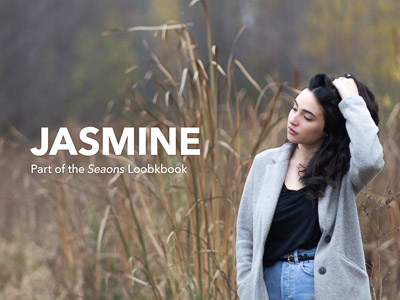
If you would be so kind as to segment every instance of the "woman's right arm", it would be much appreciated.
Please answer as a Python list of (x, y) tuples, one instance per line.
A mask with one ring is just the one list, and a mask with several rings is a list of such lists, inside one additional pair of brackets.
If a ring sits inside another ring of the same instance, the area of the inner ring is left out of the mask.
[(332, 82), (337, 89), (342, 99), (338, 106), (342, 114), (346, 121), (346, 127), (350, 140), (349, 146), (351, 155), (349, 173), (350, 179), (354, 187), (355, 194), (357, 194), (380, 172), (384, 165), (383, 154), (383, 150), (378, 137), (378, 128), (372, 118), (365, 101), (359, 94), (357, 86), (354, 79), (341, 77)]
[(243, 281), (250, 272), (253, 258), (253, 199), (254, 177), (254, 171), (255, 159), (247, 177), (240, 203), (237, 221), (236, 255), (237, 261), (237, 282), (240, 286)]

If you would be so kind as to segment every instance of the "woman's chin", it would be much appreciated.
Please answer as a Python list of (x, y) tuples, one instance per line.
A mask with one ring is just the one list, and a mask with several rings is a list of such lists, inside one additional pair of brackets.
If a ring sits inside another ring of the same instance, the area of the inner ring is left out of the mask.
[(288, 133), (287, 135), (287, 139), (292, 143), (293, 143), (297, 144), (298, 142), (298, 140), (294, 137), (292, 137), (294, 136)]

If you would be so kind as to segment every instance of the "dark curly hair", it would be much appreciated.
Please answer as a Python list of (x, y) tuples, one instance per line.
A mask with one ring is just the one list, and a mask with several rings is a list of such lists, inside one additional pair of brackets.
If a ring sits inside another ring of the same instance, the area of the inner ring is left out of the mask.
[[(329, 77), (325, 74), (316, 74), (310, 81), (307, 87), (315, 96), (323, 109), (325, 124), (324, 131), (326, 136), (320, 148), (313, 156), (306, 167), (299, 172), (300, 180), (308, 189), (306, 197), (314, 201), (324, 195), (324, 191), (328, 185), (335, 187), (337, 182), (348, 172), (350, 165), (350, 151), (349, 146), (350, 140), (345, 125), (345, 120), (339, 109), (338, 105), (342, 99), (338, 91), (332, 83), (335, 77)], [(379, 124), (378, 107), (374, 95), (367, 86), (357, 80), (353, 75), (346, 73), (343, 77), (353, 78), (358, 88), (359, 94), (365, 101), (372, 118), (377, 125)]]

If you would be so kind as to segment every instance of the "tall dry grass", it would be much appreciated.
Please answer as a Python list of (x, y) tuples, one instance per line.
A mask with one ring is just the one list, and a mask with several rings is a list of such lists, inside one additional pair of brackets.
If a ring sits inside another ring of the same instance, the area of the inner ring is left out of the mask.
[[(103, 125), (118, 128), (125, 126), (160, 127), (165, 132), (170, 127), (200, 127), (201, 156), (167, 156), (161, 149), (158, 156), (139, 156), (123, 157), (98, 155), (88, 158), (62, 155), (33, 159), (27, 150), (31, 143), (12, 129), (13, 143), (3, 143), (1, 167), (2, 213), (1, 229), (4, 236), (0, 249), (0, 297), (14, 299), (236, 299), (235, 233), (236, 217), (244, 181), (254, 155), (264, 149), (280, 145), (286, 134), (286, 115), (297, 89), (268, 77), (262, 85), (255, 80), (241, 63), (234, 58), (234, 48), (243, 29), (234, 41), (228, 63), (221, 66), (217, 47), (213, 45), (207, 7), (201, 0), (205, 15), (208, 47), (204, 58), (186, 24), (168, 24), (158, 28), (134, 27), (129, 31), (143, 30), (160, 35), (169, 58), (162, 61), (145, 42), (152, 59), (152, 65), (134, 65), (126, 71), (144, 72), (143, 78), (130, 86), (131, 98), (125, 100), (123, 113), (116, 118), (106, 118)], [(364, 243), (370, 273), (372, 293), (376, 299), (395, 299), (400, 297), (398, 285), (399, 221), (399, 114), (397, 105), (391, 115), (382, 122), (381, 137), (385, 151), (386, 168), (358, 199)], [(55, 166), (65, 163), (86, 166), (91, 163), (101, 166), (140, 166), (157, 163), (172, 166), (183, 164), (188, 167), (188, 174), (113, 174), (105, 175), (83, 174), (29, 174), (30, 163)], [(247, 90), (238, 86), (237, 76), (244, 76), (248, 81)], [(84, 124), (67, 124), (72, 133)], [(142, 93), (150, 90), (153, 94), (150, 98)]]

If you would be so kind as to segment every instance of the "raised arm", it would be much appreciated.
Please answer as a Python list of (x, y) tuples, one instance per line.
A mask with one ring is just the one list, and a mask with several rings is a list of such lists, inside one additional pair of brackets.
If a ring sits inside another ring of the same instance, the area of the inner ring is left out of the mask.
[(339, 104), (339, 108), (346, 121), (346, 127), (350, 140), (350, 152), (351, 154), (349, 176), (357, 195), (380, 171), (384, 167), (383, 150), (377, 134), (379, 130), (372, 118), (364, 100), (358, 93), (357, 87), (353, 79), (342, 77), (333, 81), (333, 83), (340, 93), (342, 100)]

